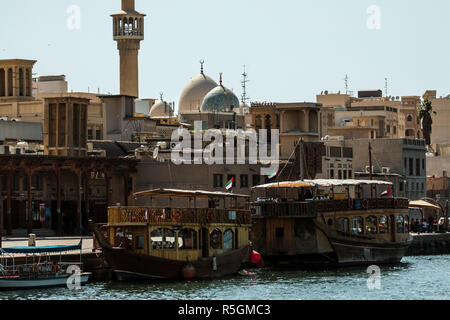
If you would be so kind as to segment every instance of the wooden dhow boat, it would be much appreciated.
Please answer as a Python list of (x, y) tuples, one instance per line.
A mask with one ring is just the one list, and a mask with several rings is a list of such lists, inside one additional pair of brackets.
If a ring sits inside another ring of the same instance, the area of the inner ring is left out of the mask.
[(413, 241), (410, 233), (409, 200), (404, 198), (373, 196), (391, 187), (391, 183), (386, 181), (338, 180), (304, 180), (273, 183), (253, 188), (255, 200), (254, 206), (252, 241), (255, 247), (262, 255), (266, 265), (323, 266), (361, 265), (374, 264), (394, 264), (400, 262)]
[[(111, 266), (119, 280), (135, 278), (183, 279), (202, 278), (216, 278), (238, 273), (243, 263), (249, 260), (250, 249), (249, 244), (249, 233), (251, 225), (251, 216), (249, 208), (249, 196), (220, 192), (195, 191), (168, 189), (158, 189), (136, 193), (135, 197), (147, 197), (151, 204), (147, 207), (109, 207), (108, 212), (108, 222), (103, 232), (90, 220), (90, 225), (101, 248), (105, 260)], [(157, 201), (166, 198), (166, 207), (160, 208), (152, 204)], [(175, 201), (183, 205), (176, 206)], [(197, 206), (200, 202), (204, 205)]]

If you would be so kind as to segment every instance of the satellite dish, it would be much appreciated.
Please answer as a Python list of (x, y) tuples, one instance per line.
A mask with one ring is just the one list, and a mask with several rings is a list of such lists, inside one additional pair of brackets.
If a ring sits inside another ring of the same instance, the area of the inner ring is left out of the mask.
[(159, 150), (159, 148), (155, 148), (153, 154), (153, 158), (156, 159), (158, 158)]

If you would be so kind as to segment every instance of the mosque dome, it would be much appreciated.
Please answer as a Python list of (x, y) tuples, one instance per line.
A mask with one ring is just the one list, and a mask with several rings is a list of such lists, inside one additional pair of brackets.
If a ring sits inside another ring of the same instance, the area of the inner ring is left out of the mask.
[(202, 105), (202, 109), (201, 107), (202, 112), (229, 112), (233, 110), (236, 112), (239, 112), (238, 108), (240, 104), (239, 100), (235, 94), (230, 90), (223, 86), (221, 81), (219, 86), (216, 87), (207, 94), (204, 99)]
[(150, 110), (150, 116), (153, 117), (167, 117), (174, 113), (171, 107), (168, 103), (161, 99), (162, 100), (157, 100)]
[(212, 78), (208, 76), (203, 73), (203, 63), (201, 73), (191, 80), (189, 84), (185, 87), (180, 97), (178, 108), (178, 112), (180, 113), (192, 111), (199, 111), (199, 110), (206, 95), (213, 89), (218, 85)]

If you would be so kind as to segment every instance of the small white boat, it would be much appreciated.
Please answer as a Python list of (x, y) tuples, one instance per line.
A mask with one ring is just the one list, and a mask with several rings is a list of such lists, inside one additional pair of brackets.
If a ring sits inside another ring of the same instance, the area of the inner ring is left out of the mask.
[[(24, 247), (0, 248), (1, 255), (0, 266), (0, 290), (7, 290), (30, 289), (54, 287), (66, 286), (70, 289), (78, 289), (88, 282), (91, 273), (82, 272), (82, 267), (81, 258), (79, 263), (61, 262), (62, 252), (81, 250), (82, 245), (81, 240), (78, 245), (66, 246)], [(25, 255), (25, 264), (15, 264), (17, 254)], [(55, 256), (50, 256), (50, 253), (60, 253), (60, 261), (54, 261)]]

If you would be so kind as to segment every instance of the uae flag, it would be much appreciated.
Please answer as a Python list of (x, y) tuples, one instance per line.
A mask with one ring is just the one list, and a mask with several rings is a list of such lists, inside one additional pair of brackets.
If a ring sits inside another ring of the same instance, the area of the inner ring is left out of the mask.
[(387, 197), (391, 196), (391, 192), (390, 188), (388, 188), (383, 192), (381, 193), (381, 197), (383, 197), (387, 196)]
[(273, 178), (278, 176), (278, 169), (274, 169), (273, 171), (269, 173), (268, 178), (269, 179), (273, 179)]
[(231, 178), (231, 180), (227, 182), (226, 186), (225, 186), (227, 190), (229, 190), (233, 187), (234, 183), (234, 178)]

